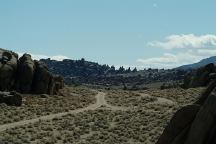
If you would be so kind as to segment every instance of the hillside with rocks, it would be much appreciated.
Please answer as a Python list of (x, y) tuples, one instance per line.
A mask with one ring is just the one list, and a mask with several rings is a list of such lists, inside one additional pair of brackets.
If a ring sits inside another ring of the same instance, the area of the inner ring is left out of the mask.
[[(39, 61), (33, 60), (29, 54), (25, 54), (19, 58), (18, 54), (4, 49), (0, 49), (0, 91), (16, 91), (20, 93), (46, 94), (56, 94), (60, 88), (62, 88), (64, 84), (63, 78), (62, 77), (58, 75), (54, 75), (50, 72), (45, 64)], [(13, 102), (7, 102), (9, 101), (13, 101), (13, 99), (17, 99), (18, 94), (15, 92), (13, 93), (1, 93), (0, 96), (0, 103), (5, 102), (9, 104)], [(18, 99), (21, 100), (20, 96)], [(15, 105), (21, 105), (19, 104), (21, 103), (17, 104)]]
[(67, 75), (73, 77), (75, 76), (80, 77), (86, 77), (99, 76), (117, 74), (125, 74), (133, 72), (137, 72), (137, 70), (135, 67), (132, 71), (131, 68), (126, 69), (123, 67), (119, 67), (121, 68), (117, 69), (113, 66), (105, 65), (107, 64), (102, 65), (95, 62), (87, 61), (83, 58), (79, 60), (63, 59), (65, 60), (61, 61), (52, 60), (48, 58), (49, 59), (43, 59), (39, 60), (45, 63), (46, 63), (50, 70), (54, 72), (65, 76)]
[(46, 63), (50, 71), (56, 74), (59, 74), (63, 76), (65, 80), (66, 84), (85, 84), (96, 85), (109, 86), (132, 87), (145, 87), (146, 84), (154, 83), (159, 82), (164, 82), (181, 81), (183, 80), (186, 73), (186, 71), (173, 69), (168, 70), (160, 69), (151, 69), (137, 70), (135, 67), (134, 69), (121, 67), (117, 69), (114, 66), (102, 65), (93, 62), (87, 61), (84, 59), (78, 60), (74, 60), (66, 59), (62, 61), (58, 61), (49, 59), (42, 59), (39, 61)]

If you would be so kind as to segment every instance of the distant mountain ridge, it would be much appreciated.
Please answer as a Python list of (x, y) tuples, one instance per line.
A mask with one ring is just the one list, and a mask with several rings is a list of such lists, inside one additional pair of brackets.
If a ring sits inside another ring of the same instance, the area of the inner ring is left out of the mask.
[(151, 69), (137, 70), (136, 68), (132, 69), (128, 68), (126, 69), (122, 66), (117, 69), (113, 66), (106, 65), (102, 65), (96, 62), (87, 61), (83, 58), (80, 60), (64, 59), (63, 61), (59, 61), (48, 59), (41, 59), (40, 61), (46, 64), (51, 72), (55, 74), (61, 75), (64, 77), (65, 83), (69, 85), (72, 84), (84, 84), (108, 86), (118, 86), (126, 88), (131, 87), (129, 88), (135, 89), (138, 87), (145, 87), (145, 85), (151, 83), (169, 81), (167, 82), (174, 81), (178, 81), (183, 80), (183, 78), (186, 72), (181, 70), (173, 69), (168, 70), (162, 69)]
[(185, 65), (178, 67), (175, 69), (185, 70), (196, 69), (204, 66), (208, 64), (213, 63), (215, 66), (216, 64), (216, 56), (213, 56), (202, 60), (198, 62), (193, 64)]

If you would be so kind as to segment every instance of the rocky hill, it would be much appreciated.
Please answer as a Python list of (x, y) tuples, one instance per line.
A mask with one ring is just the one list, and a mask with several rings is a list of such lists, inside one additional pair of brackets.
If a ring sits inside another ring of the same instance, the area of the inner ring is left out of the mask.
[[(62, 77), (57, 75), (53, 75), (48, 69), (46, 65), (40, 61), (32, 60), (31, 55), (27, 54), (25, 54), (19, 58), (18, 54), (4, 49), (0, 49), (0, 91), (16, 91), (22, 93), (46, 94), (53, 94), (57, 93), (59, 89), (63, 87), (64, 83)], [(2, 102), (9, 97), (10, 98), (14, 98), (12, 97), (17, 95), (12, 93), (5, 94), (7, 93), (4, 93), (0, 94), (0, 102)]]
[(184, 76), (186, 72), (182, 70), (178, 70), (150, 69), (140, 70), (138, 71), (135, 67), (132, 71), (130, 67), (126, 69), (123, 67), (119, 67), (121, 68), (117, 69), (113, 66), (103, 65), (101, 65), (97, 63), (86, 61), (84, 59), (78, 60), (74, 60), (66, 59), (62, 61), (57, 61), (49, 59), (42, 59), (39, 61), (46, 63), (50, 71), (56, 74), (59, 74), (63, 76), (67, 84), (88, 84), (108, 86), (134, 87), (140, 86), (144, 87), (143, 85), (155, 82), (162, 82), (166, 81), (166, 82), (170, 81), (183, 80)]
[(50, 70), (51, 71), (58, 74), (65, 76), (72, 77), (88, 77), (99, 76), (117, 74), (124, 74), (138, 71), (136, 69), (132, 70), (130, 68), (126, 69), (123, 67), (119, 67), (121, 68), (117, 69), (113, 66), (110, 67), (109, 65), (101, 65), (95, 62), (86, 61), (85, 59), (78, 60), (64, 59), (63, 61), (59, 61), (48, 59), (42, 59), (39, 61), (46, 63)]

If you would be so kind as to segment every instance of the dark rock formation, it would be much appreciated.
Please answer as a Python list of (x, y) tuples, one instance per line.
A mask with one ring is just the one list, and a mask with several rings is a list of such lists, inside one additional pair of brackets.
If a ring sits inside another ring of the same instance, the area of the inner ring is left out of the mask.
[(188, 133), (188, 136), (186, 140), (185, 144), (193, 144), (191, 143), (200, 144), (213, 144), (212, 141), (213, 139), (213, 142), (215, 138), (212, 138), (216, 136), (215, 133), (215, 127), (216, 109), (216, 95), (214, 94), (208, 97), (204, 104), (201, 108), (199, 112), (197, 113), (196, 117), (191, 125), (190, 129)]
[(0, 92), (0, 103), (6, 103), (7, 105), (16, 106), (21, 106), (22, 102), (22, 97), (19, 93), (15, 92)]
[[(215, 80), (214, 78), (195, 104), (184, 107), (178, 111), (176, 113), (173, 117), (161, 136), (158, 141), (157, 144), (215, 144), (216, 142), (216, 89), (215, 91), (216, 83), (216, 78)], [(212, 74), (210, 75), (214, 75), (216, 74)]]
[(45, 64), (41, 62), (32, 60), (31, 55), (27, 54), (25, 54), (21, 57), (18, 60), (18, 54), (14, 53), (14, 52), (2, 49), (0, 49), (0, 91), (8, 91), (15, 90), (21, 93), (25, 93), (46, 94), (56, 94), (60, 88), (62, 88), (64, 84), (63, 79), (61, 76), (54, 75), (50, 72)]
[(216, 69), (213, 63), (211, 63), (207, 65), (198, 69), (192, 71), (187, 74), (184, 79), (184, 88), (198, 87), (207, 86), (209, 83), (211, 79), (210, 73), (211, 74), (216, 72)]
[(48, 70), (47, 66), (43, 63), (39, 61), (35, 61), (35, 64), (36, 68), (34, 77), (33, 82), (33, 87), (32, 85), (33, 91), (34, 93), (39, 94), (43, 93), (54, 94), (60, 89), (64, 86), (63, 78), (61, 76), (57, 75), (52, 75)]
[(48, 93), (48, 91), (49, 83), (52, 77), (52, 74), (48, 71), (47, 67), (44, 63), (36, 61), (35, 60), (35, 64), (36, 68), (34, 77), (33, 82), (33, 84), (32, 89), (33, 87), (33, 92), (37, 94)]
[(27, 54), (24, 54), (19, 60), (18, 70), (17, 77), (17, 87), (16, 85), (17, 90), (19, 90), (24, 93), (28, 93), (31, 92), (31, 88), (34, 75), (35, 71), (35, 66), (34, 62), (31, 58), (31, 55)]
[(16, 55), (12, 52), (1, 49), (0, 50), (0, 90), (5, 90), (10, 89), (14, 86), (15, 82), (15, 78), (14, 78), (16, 74), (17, 68), (17, 55)]
[(183, 108), (176, 112), (176, 113), (171, 120), (169, 124), (164, 131), (157, 144), (171, 144), (178, 136), (180, 134), (186, 129), (188, 129), (191, 123), (194, 119), (200, 107), (199, 105), (190, 105)]

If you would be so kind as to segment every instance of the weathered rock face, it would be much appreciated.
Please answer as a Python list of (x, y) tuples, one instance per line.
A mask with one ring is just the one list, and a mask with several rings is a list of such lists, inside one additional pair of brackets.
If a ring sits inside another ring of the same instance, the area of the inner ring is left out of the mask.
[(48, 71), (48, 69), (46, 65), (40, 62), (36, 61), (35, 60), (35, 64), (36, 68), (34, 77), (33, 82), (33, 92), (37, 94), (48, 93), (49, 82), (50, 82), (52, 78), (52, 74)]
[(157, 144), (215, 144), (216, 142), (216, 120), (215, 122), (216, 116), (216, 89), (215, 91), (216, 83), (216, 79), (213, 79), (210, 83), (208, 87), (203, 93), (197, 102), (193, 105), (191, 105), (184, 107), (177, 112), (176, 113), (173, 117), (161, 136), (158, 141)]
[(0, 49), (0, 90), (4, 90), (11, 89), (14, 85), (15, 81), (15, 77), (17, 69), (17, 55), (16, 55), (12, 52), (6, 50)]
[(191, 143), (200, 144), (211, 144), (212, 138), (212, 136), (215, 137), (215, 127), (216, 109), (216, 95), (214, 94), (215, 95), (210, 95), (204, 104), (201, 108), (199, 112), (197, 113), (196, 117), (191, 125), (191, 127), (188, 133), (188, 137), (185, 143), (186, 144), (193, 144)]
[(8, 91), (15, 90), (21, 93), (25, 93), (46, 94), (55, 94), (57, 93), (59, 89), (63, 87), (63, 78), (60, 76), (56, 76), (52, 74), (49, 72), (47, 67), (44, 63), (37, 61), (32, 60), (31, 55), (27, 54), (24, 54), (19, 60), (17, 54), (11, 51), (3, 50), (5, 49), (0, 49), (0, 91)]
[(169, 124), (166, 128), (159, 140), (157, 144), (168, 144), (175, 140), (178, 135), (183, 131), (188, 128), (188, 127), (194, 119), (200, 107), (199, 105), (190, 105), (183, 108), (176, 112), (176, 113), (172, 119), (171, 120)]
[(24, 54), (19, 60), (19, 62), (17, 74), (17, 81), (16, 86), (17, 90), (18, 90), (24, 93), (28, 93), (31, 92), (32, 83), (35, 71), (35, 66), (34, 62), (31, 58), (31, 55), (27, 54)]

